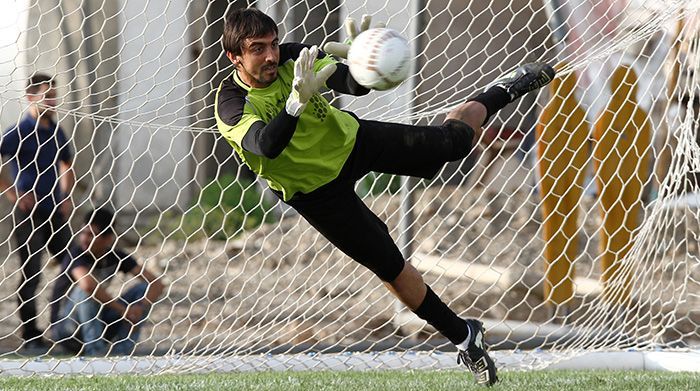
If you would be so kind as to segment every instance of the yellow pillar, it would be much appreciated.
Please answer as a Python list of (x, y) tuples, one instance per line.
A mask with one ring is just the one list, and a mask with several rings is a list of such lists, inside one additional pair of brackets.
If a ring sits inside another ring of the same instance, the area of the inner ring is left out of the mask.
[(551, 99), (543, 110), (536, 128), (538, 143), (537, 147), (542, 201), (545, 271), (544, 297), (549, 305), (562, 305), (573, 297), (573, 263), (578, 253), (577, 233), (579, 228), (577, 223), (580, 200), (582, 195), (588, 147), (587, 140), (590, 133), (590, 125), (585, 118), (585, 113), (575, 98), (576, 75), (572, 73), (562, 78), (556, 78), (550, 85)]
[(651, 143), (651, 125), (647, 114), (636, 103), (637, 77), (635, 73), (630, 67), (620, 66), (613, 73), (610, 84), (613, 95), (607, 108), (597, 120), (594, 127), (594, 136), (596, 143), (593, 151), (603, 224), (600, 243), (601, 253), (603, 293), (607, 301), (618, 304), (625, 303), (629, 297), (630, 276), (628, 271), (620, 268), (621, 261), (626, 256), (633, 244), (633, 234), (640, 225), (642, 187), (648, 178), (648, 153)]

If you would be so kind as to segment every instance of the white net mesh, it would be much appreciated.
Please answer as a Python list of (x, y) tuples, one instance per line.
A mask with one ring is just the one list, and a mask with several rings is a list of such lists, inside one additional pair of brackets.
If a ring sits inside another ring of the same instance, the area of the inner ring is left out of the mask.
[[(333, 96), (333, 103), (364, 118), (405, 123), (439, 123), (446, 112), (518, 64), (543, 60), (557, 65), (558, 77), (550, 86), (505, 108), (488, 124), (478, 149), (463, 162), (448, 164), (433, 181), (402, 180), (384, 175), (370, 175), (358, 183), (357, 191), (385, 223), (434, 291), (460, 315), (483, 319), (498, 362), (525, 367), (547, 366), (555, 357), (534, 355), (539, 348), (569, 356), (597, 350), (696, 348), (700, 340), (700, 262), (698, 257), (700, 149), (698, 145), (700, 37), (698, 1), (578, 0), (462, 2), (453, 0), (307, 1), (168, 1), (72, 1), (14, 0), (0, 16), (0, 84), (3, 157), (2, 174), (9, 185), (0, 204), (0, 297), (0, 358), (20, 358), (9, 365), (18, 373), (84, 371), (91, 362), (50, 358), (66, 346), (43, 352), (21, 344), (29, 327), (51, 339), (50, 301), (60, 268), (49, 262), (53, 232), (42, 229), (51, 219), (21, 212), (20, 203), (7, 202), (20, 185), (12, 166), (31, 142), (24, 139), (11, 149), (8, 132), (28, 115), (25, 80), (37, 71), (55, 76), (58, 103), (56, 120), (68, 137), (76, 180), (71, 195), (75, 207), (68, 218), (75, 241), (86, 211), (105, 205), (117, 212), (117, 245), (164, 283), (165, 289), (140, 325), (140, 335), (130, 358), (101, 362), (107, 372), (138, 368), (152, 372), (266, 368), (398, 368), (443, 366), (444, 357), (435, 352), (453, 348), (439, 334), (397, 303), (376, 277), (338, 251), (235, 161), (232, 148), (218, 135), (213, 118), (214, 91), (232, 69), (219, 44), (226, 7), (257, 6), (279, 22), (281, 40), (317, 44), (344, 38), (340, 26), (345, 17), (367, 13), (408, 37), (415, 52), (413, 77), (394, 90), (361, 97)], [(116, 276), (105, 289), (112, 298), (124, 294), (148, 273)], [(343, 353), (323, 361), (312, 359), (314, 353)], [(351, 352), (372, 353), (372, 360), (360, 362)], [(47, 365), (34, 367), (33, 356), (42, 356)], [(37, 309), (20, 320), (20, 308)], [(95, 292), (84, 300), (100, 303)], [(411, 356), (409, 350), (434, 354)]]

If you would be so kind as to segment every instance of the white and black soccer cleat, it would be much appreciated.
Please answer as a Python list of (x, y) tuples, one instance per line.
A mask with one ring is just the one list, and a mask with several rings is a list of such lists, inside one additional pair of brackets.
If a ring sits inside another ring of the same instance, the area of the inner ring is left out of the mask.
[(491, 386), (498, 381), (497, 374), (497, 370), (494, 362), (488, 354), (486, 345), (484, 341), (484, 330), (482, 322), (475, 319), (464, 319), (470, 329), (471, 333), (467, 351), (460, 350), (458, 353), (457, 363), (466, 365), (474, 375), (477, 383), (481, 385)]
[(536, 90), (550, 83), (556, 75), (556, 71), (548, 64), (544, 63), (529, 63), (520, 66), (509, 74), (491, 83), (487, 88), (497, 86), (505, 90), (511, 96), (511, 102), (515, 100), (529, 92)]

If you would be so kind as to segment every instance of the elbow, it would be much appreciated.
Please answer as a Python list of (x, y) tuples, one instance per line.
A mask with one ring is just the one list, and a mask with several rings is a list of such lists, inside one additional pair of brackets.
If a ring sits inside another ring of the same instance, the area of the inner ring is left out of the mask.
[(274, 159), (278, 157), (282, 152), (285, 148), (275, 148), (269, 147), (271, 148), (263, 148), (262, 150), (263, 156), (269, 159)]
[(371, 90), (365, 87), (361, 86), (358, 85), (354, 95), (357, 96), (363, 96), (368, 95)]
[(281, 154), (288, 143), (288, 141), (284, 143), (276, 142), (269, 137), (260, 137), (258, 141), (259, 146), (261, 152), (263, 156), (269, 159), (274, 159)]
[(346, 81), (345, 86), (351, 95), (358, 96), (363, 96), (368, 94), (372, 90), (364, 86), (359, 83), (350, 75), (348, 75), (348, 79)]

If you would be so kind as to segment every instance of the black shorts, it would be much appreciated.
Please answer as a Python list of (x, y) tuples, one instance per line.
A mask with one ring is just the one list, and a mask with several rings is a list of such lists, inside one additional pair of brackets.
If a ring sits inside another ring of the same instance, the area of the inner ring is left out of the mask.
[(357, 119), (360, 124), (355, 145), (337, 178), (310, 193), (297, 193), (287, 203), (300, 213), (307, 221), (340, 250), (375, 273), (383, 281), (392, 282), (403, 269), (405, 260), (389, 233), (387, 226), (368, 208), (355, 192), (355, 183), (371, 171), (390, 174), (412, 176), (429, 179), (435, 176), (446, 162), (463, 158), (470, 152), (474, 131), (467, 125), (458, 121), (449, 121), (442, 126), (416, 126), (361, 120)]

